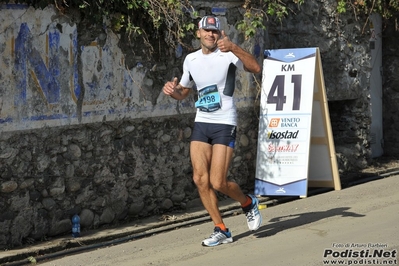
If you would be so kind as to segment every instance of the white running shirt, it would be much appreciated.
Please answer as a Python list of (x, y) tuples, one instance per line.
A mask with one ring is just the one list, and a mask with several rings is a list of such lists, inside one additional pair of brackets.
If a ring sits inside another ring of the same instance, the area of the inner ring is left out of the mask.
[(212, 112), (201, 111), (198, 107), (196, 115), (195, 122), (216, 123), (220, 124), (237, 125), (237, 118), (236, 107), (233, 101), (233, 97), (235, 86), (235, 72), (236, 68), (243, 70), (243, 62), (231, 52), (222, 52), (217, 48), (212, 54), (203, 54), (201, 49), (195, 52), (188, 54), (185, 59), (183, 65), (183, 74), (179, 83), (184, 87), (193, 88), (195, 84), (197, 90), (200, 90), (205, 87), (212, 85), (217, 85), (218, 91), (220, 95), (221, 103), (221, 108)]

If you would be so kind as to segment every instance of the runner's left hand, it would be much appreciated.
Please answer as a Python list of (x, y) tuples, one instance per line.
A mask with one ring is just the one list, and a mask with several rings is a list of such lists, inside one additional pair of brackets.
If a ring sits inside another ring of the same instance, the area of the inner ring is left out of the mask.
[(221, 36), (219, 40), (217, 41), (217, 45), (221, 52), (227, 52), (231, 51), (232, 43), (228, 36), (225, 33), (223, 29), (221, 32)]

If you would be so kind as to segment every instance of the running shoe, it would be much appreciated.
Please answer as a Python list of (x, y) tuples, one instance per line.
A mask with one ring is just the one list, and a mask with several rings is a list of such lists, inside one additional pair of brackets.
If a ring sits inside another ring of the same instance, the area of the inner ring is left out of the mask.
[(248, 228), (252, 231), (253, 231), (257, 230), (260, 226), (262, 222), (262, 217), (260, 212), (259, 211), (258, 207), (259, 203), (258, 199), (255, 196), (251, 195), (247, 195), (252, 198), (252, 203), (249, 207), (245, 208), (243, 208), (243, 210), (247, 219)]
[(202, 241), (202, 245), (205, 246), (211, 247), (216, 246), (222, 244), (232, 243), (233, 241), (233, 239), (231, 233), (228, 229), (225, 231), (221, 230), (219, 227), (215, 227), (214, 230), (214, 231), (210, 236), (210, 237)]

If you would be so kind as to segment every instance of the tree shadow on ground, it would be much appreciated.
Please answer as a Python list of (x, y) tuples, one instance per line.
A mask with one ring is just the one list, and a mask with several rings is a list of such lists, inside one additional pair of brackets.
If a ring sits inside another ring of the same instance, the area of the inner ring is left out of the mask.
[(350, 207), (342, 207), (324, 211), (303, 213), (291, 215), (282, 216), (273, 218), (269, 220), (267, 224), (260, 227), (255, 233), (250, 231), (234, 236), (235, 242), (241, 238), (246, 237), (250, 235), (254, 235), (259, 238), (265, 237), (269, 237), (285, 230), (290, 229), (308, 224), (327, 218), (336, 216), (347, 217), (363, 217), (366, 215), (358, 214), (353, 212), (349, 212)]

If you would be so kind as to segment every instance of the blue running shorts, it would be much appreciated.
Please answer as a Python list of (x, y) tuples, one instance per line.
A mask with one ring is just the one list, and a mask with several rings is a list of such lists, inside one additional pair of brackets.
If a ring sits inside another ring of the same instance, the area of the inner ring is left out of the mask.
[(207, 143), (212, 145), (217, 144), (221, 144), (233, 148), (235, 147), (236, 133), (236, 126), (224, 124), (207, 123), (199, 122), (195, 122), (194, 127), (191, 138), (191, 141), (198, 141)]

